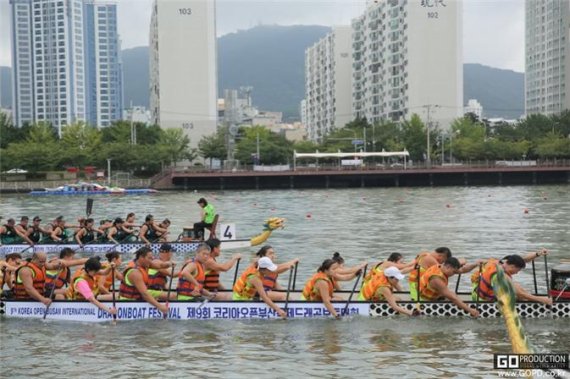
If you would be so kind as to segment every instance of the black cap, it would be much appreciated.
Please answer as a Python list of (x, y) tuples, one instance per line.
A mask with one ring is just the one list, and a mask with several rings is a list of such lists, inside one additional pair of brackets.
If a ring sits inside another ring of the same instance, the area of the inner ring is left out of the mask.
[(39, 216), (35, 216), (33, 219), (33, 221), (42, 221), (42, 220)]
[(173, 252), (175, 251), (170, 244), (166, 243), (165, 243), (161, 245), (160, 250), (161, 251)]
[(202, 203), (203, 204), (207, 204), (207, 202), (205, 198), (200, 198), (197, 202), (198, 204)]
[(115, 219), (114, 222), (115, 223), (117, 224), (124, 223), (124, 220), (121, 218), (119, 217)]
[(61, 215), (57, 217), (56, 220), (57, 221), (63, 221), (64, 220), (64, 216), (62, 215)]
[(27, 216), (22, 216), (21, 219), (21, 221), (28, 221), (29, 219), (29, 217)]

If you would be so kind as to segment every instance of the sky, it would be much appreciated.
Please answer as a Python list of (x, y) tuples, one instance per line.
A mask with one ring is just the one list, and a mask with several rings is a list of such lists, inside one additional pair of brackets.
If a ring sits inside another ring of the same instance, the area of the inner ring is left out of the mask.
[[(520, 72), (524, 72), (524, 0), (463, 0), (463, 54), (465, 63), (478, 63), (498, 68), (514, 70)], [(217, 32), (219, 36), (260, 25), (321, 25), (330, 26), (350, 24), (351, 19), (361, 14), (366, 6), (366, 0), (217, 0)], [(152, 0), (117, 0), (119, 16), (119, 30), (123, 49), (147, 45)], [(0, 66), (11, 66), (9, 11), (9, 0), (0, 0)]]

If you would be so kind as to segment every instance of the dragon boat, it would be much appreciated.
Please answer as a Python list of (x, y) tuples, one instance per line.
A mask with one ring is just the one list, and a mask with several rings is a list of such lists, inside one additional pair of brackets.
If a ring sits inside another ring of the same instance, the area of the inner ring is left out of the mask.
[(154, 189), (127, 189), (119, 187), (106, 186), (95, 183), (80, 182), (76, 184), (68, 184), (54, 188), (45, 188), (38, 190), (32, 190), (29, 194), (34, 196), (55, 195), (109, 195), (146, 194), (157, 193), (158, 191)]
[[(226, 319), (240, 320), (251, 319), (271, 319), (280, 317), (262, 301), (212, 301), (170, 301), (168, 315), (164, 315), (149, 303), (137, 301), (100, 301), (108, 306), (116, 305), (117, 319), (123, 321), (150, 319), (197, 320)], [(499, 302), (472, 301), (470, 293), (459, 292), (458, 296), (467, 304), (479, 310), (481, 319), (504, 317), (509, 327), (509, 333), (514, 335), (523, 329), (518, 318), (539, 318), (566, 319), (570, 318), (570, 264), (552, 267), (549, 293), (555, 302), (549, 307), (541, 303), (529, 301), (516, 301), (512, 289), (507, 293), (498, 287)], [(46, 318), (53, 320), (85, 322), (103, 322), (113, 320), (112, 315), (85, 301), (74, 301), (56, 300), (49, 307)], [(398, 292), (399, 305), (409, 310), (418, 309), (423, 317), (470, 317), (467, 313), (449, 301), (428, 302), (411, 300), (407, 292)], [(386, 318), (397, 315), (387, 302), (374, 302), (339, 300), (332, 302), (337, 313), (343, 316), (354, 316)], [(275, 302), (279, 307), (286, 310), (289, 319), (323, 318), (330, 317), (330, 313), (321, 302), (291, 300), (300, 298), (300, 291), (290, 291), (290, 302)], [(9, 318), (44, 318), (46, 308), (42, 303), (24, 300), (0, 299), (0, 317)], [(510, 282), (502, 274), (499, 285), (508, 287)], [(350, 291), (339, 291), (340, 295), (351, 300)]]
[[(213, 301), (192, 302), (184, 301), (170, 301), (168, 314), (166, 318), (176, 320), (200, 320), (223, 319), (241, 320), (252, 319), (272, 319), (280, 317), (262, 301)], [(113, 320), (112, 315), (101, 310), (89, 302), (69, 301), (54, 301), (49, 308), (46, 318), (52, 320), (87, 322), (103, 322)], [(396, 316), (396, 312), (385, 302), (374, 302), (352, 301), (347, 305), (347, 301), (332, 301), (337, 313), (346, 316), (378, 317), (383, 318)], [(570, 318), (570, 302), (557, 302), (550, 308), (535, 302), (517, 302), (516, 309), (521, 318), (552, 318), (565, 319)], [(46, 308), (42, 303), (30, 301), (2, 300), (0, 304), (0, 316), (7, 318), (43, 318)], [(117, 309), (117, 320), (124, 321), (165, 318), (163, 314), (151, 305), (145, 302), (117, 301), (115, 305)], [(286, 307), (285, 302), (275, 302), (280, 307), (286, 310), (289, 319), (327, 318), (331, 315), (321, 302), (314, 302), (293, 300), (288, 302)], [(470, 317), (467, 313), (460, 309), (450, 302), (420, 302), (421, 316), (430, 317)], [(482, 318), (494, 318), (501, 317), (498, 305), (492, 302), (483, 302), (465, 301), (472, 306), (478, 307)], [(400, 305), (410, 310), (416, 309), (417, 303), (409, 300), (399, 302)], [(112, 306), (112, 302), (105, 301), (106, 306)], [(292, 293), (292, 297), (298, 298), (298, 293)], [(469, 296), (461, 295), (465, 300)]]
[[(121, 244), (103, 243), (98, 244), (94, 243), (87, 244), (82, 247), (77, 244), (40, 244), (32, 246), (25, 244), (9, 244), (0, 246), (0, 258), (12, 253), (29, 254), (36, 251), (42, 251), (52, 255), (60, 252), (62, 248), (68, 247), (86, 256), (92, 255), (103, 254), (111, 251), (115, 251), (126, 254), (133, 253), (139, 248), (146, 245), (141, 242), (126, 242)], [(247, 239), (221, 239), (221, 248), (225, 250), (245, 248), (262, 244), (269, 238), (273, 231), (280, 228), (284, 228), (285, 219), (277, 217), (272, 217), (265, 221), (262, 232), (254, 237)], [(173, 248), (176, 254), (185, 254), (194, 252), (202, 241), (198, 240), (183, 241), (187, 239), (183, 237), (181, 241), (168, 242)], [(159, 249), (163, 242), (158, 243), (152, 243), (150, 246), (154, 253), (158, 253)]]

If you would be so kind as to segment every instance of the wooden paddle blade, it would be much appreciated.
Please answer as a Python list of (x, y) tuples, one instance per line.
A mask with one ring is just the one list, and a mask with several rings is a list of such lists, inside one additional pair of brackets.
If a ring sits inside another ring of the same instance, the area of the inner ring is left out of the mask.
[(91, 198), (87, 198), (86, 205), (86, 216), (88, 217), (92, 214), (93, 204), (94, 200)]

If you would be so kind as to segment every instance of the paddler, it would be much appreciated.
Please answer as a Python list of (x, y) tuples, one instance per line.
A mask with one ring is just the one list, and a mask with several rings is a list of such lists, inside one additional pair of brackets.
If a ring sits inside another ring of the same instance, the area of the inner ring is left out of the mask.
[(34, 244), (27, 236), (25, 232), (19, 230), (17, 227), (14, 219), (10, 218), (0, 231), (0, 239), (3, 244), (19, 244), (24, 242), (24, 241), (32, 245)]
[(411, 272), (415, 266), (416, 262), (415, 260), (408, 263), (404, 262), (403, 255), (397, 252), (392, 252), (386, 260), (378, 262), (366, 275), (363, 281), (363, 285), (375, 275), (380, 273), (384, 270), (390, 267), (395, 267), (399, 269), (402, 274), (405, 274)]
[(402, 291), (400, 283), (405, 277), (397, 267), (392, 266), (379, 271), (374, 275), (363, 285), (359, 294), (358, 300), (376, 302), (383, 301), (387, 301), (391, 308), (398, 312), (409, 316), (413, 316), (413, 312), (401, 307), (397, 304), (398, 298), (393, 293), (394, 290), (398, 291)]
[(244, 301), (253, 301), (256, 296), (260, 298), (282, 318), (284, 319), (288, 316), (282, 309), (273, 302), (264, 289), (263, 281), (263, 277), (269, 273), (273, 273), (277, 271), (278, 267), (273, 263), (269, 257), (263, 257), (258, 260), (256, 265), (249, 266), (242, 274), (233, 287), (233, 300)]
[(135, 257), (133, 266), (125, 269), (123, 273), (123, 279), (121, 283), (119, 291), (120, 299), (123, 300), (142, 301), (143, 300), (154, 306), (164, 314), (167, 314), (168, 308), (165, 304), (159, 303), (148, 290), (148, 275), (147, 271), (153, 259), (152, 250), (145, 246), (137, 250)]
[(52, 225), (52, 230), (50, 236), (50, 237), (53, 242), (60, 243), (66, 243), (69, 236), (67, 234), (65, 225), (65, 221), (63, 217), (64, 216), (60, 216), (55, 219), (53, 224)]
[(66, 293), (66, 299), (71, 300), (86, 300), (97, 306), (100, 309), (111, 314), (116, 314), (116, 308), (105, 306), (96, 299), (99, 292), (99, 273), (102, 267), (100, 262), (99, 257), (90, 257), (85, 263), (83, 269), (77, 270), (72, 279), (69, 287)]
[(124, 241), (131, 235), (125, 231), (123, 227), (124, 225), (124, 220), (121, 218), (117, 218), (113, 221), (113, 225), (108, 229), (107, 234), (107, 240), (112, 243), (119, 244)]
[(61, 265), (56, 269), (47, 269), (45, 273), (45, 287), (46, 295), (55, 294), (57, 299), (63, 299), (65, 295), (65, 291), (64, 286), (69, 285), (71, 277), (70, 267), (83, 265), (87, 260), (87, 258), (74, 259), (76, 252), (70, 248), (64, 248), (60, 251), (59, 258), (53, 258), (49, 260), (49, 263), (58, 261)]
[(338, 267), (335, 271), (337, 276), (335, 282), (334, 281), (335, 286), (335, 290), (338, 291), (342, 290), (339, 282), (343, 280), (337, 275), (343, 275), (352, 279), (354, 277), (349, 276), (361, 271), (367, 264), (367, 262), (364, 262), (358, 265), (351, 267), (345, 267), (345, 259), (341, 256), (339, 252), (334, 252), (333, 255), (332, 260), (338, 263)]
[(155, 223), (153, 215), (150, 214), (145, 217), (145, 223), (141, 226), (139, 234), (140, 240), (149, 246), (152, 243), (158, 241), (160, 237), (159, 233), (165, 233), (168, 231), (160, 227)]
[[(173, 273), (171, 269), (174, 265), (172, 261), (172, 254), (174, 250), (170, 244), (165, 243), (161, 245), (159, 250), (158, 259), (154, 259), (148, 269), (148, 289), (150, 294), (157, 299), (162, 300), (166, 300), (168, 296), (168, 289), (167, 285), (170, 278)], [(174, 300), (178, 297), (174, 290), (170, 294), (170, 299)]]
[(421, 275), (419, 288), (420, 290), (420, 299), (423, 301), (427, 301), (432, 302), (439, 301), (445, 298), (449, 300), (473, 317), (478, 317), (479, 313), (478, 310), (470, 307), (465, 303), (452, 291), (448, 289), (448, 282), (449, 278), (458, 273), (461, 267), (459, 262), (456, 258), (452, 257), (445, 261), (445, 263), (431, 266)]
[[(100, 276), (99, 283), (99, 292), (103, 294), (110, 294), (113, 286), (113, 275), (116, 280), (122, 281), (123, 277), (122, 273), (119, 269), (122, 263), (121, 254), (115, 251), (111, 251), (104, 255), (108, 260), (101, 265), (105, 269), (114, 266), (115, 269), (114, 272), (110, 271), (105, 275)], [(133, 265), (134, 268), (134, 262)]]
[(187, 261), (182, 268), (178, 276), (177, 295), (178, 300), (193, 301), (198, 297), (203, 296), (209, 297), (213, 295), (210, 292), (204, 288), (205, 278), (205, 271), (204, 264), (210, 257), (210, 248), (206, 243), (201, 243), (196, 250), (195, 257)]
[[(223, 291), (226, 290), (220, 280), (220, 272), (226, 272), (232, 269), (241, 258), (241, 254), (234, 254), (231, 259), (223, 263), (217, 262), (217, 258), (221, 255), (221, 251), (220, 247), (222, 242), (216, 238), (207, 240), (206, 243), (210, 248), (210, 258), (204, 263), (205, 275), (204, 288), (211, 292)], [(231, 300), (232, 296), (232, 292), (218, 292), (216, 296), (216, 300)]]
[[(287, 295), (285, 291), (287, 290), (277, 282), (278, 275), (289, 270), (301, 260), (298, 257), (291, 260), (277, 265), (277, 270), (274, 272), (266, 272), (263, 277), (263, 282), (264, 290), (273, 301), (285, 301)], [(276, 254), (274, 248), (269, 245), (264, 245), (256, 254), (256, 258), (253, 264), (255, 265), (260, 258), (265, 257), (269, 257), (273, 263), (276, 259)]]
[(301, 296), (301, 300), (312, 301), (321, 301), (334, 318), (341, 318), (334, 308), (331, 302), (333, 300), (344, 300), (340, 297), (334, 297), (335, 280), (350, 280), (359, 274), (359, 272), (349, 275), (342, 275), (335, 272), (339, 268), (339, 264), (332, 259), (326, 259), (317, 270), (317, 273), (312, 276), (306, 283)]
[[(13, 296), (12, 290), (14, 283), (14, 274), (21, 265), (22, 256), (18, 253), (12, 253), (7, 255), (5, 260), (0, 260), (0, 296), (5, 298), (9, 298)], [(4, 290), (4, 285), (7, 285), (7, 290)]]
[(61, 263), (58, 259), (47, 263), (47, 255), (43, 252), (34, 252), (30, 261), (25, 263), (16, 270), (15, 276), (16, 278), (13, 291), (15, 300), (37, 300), (47, 306), (53, 301), (49, 298), (44, 296), (45, 290), (45, 284), (46, 278), (45, 269), (56, 270), (61, 267)]
[(32, 225), (28, 229), (27, 235), (30, 240), (35, 244), (41, 242), (45, 237), (50, 235), (51, 231), (47, 229), (45, 229), (40, 225), (42, 220), (38, 215), (33, 218)]
[(408, 279), (409, 283), (410, 298), (414, 301), (418, 299), (417, 292), (418, 294), (418, 284), (421, 278), (421, 276), (429, 267), (438, 265), (443, 263), (453, 255), (448, 247), (438, 247), (432, 252), (423, 252), (417, 255), (415, 259), (416, 263), (413, 270), (410, 271), (410, 274)]
[(87, 244), (91, 243), (99, 239), (98, 235), (99, 236), (105, 235), (103, 231), (94, 227), (94, 219), (90, 218), (85, 219), (83, 225), (75, 235), (74, 240), (82, 247)]
[(547, 305), (552, 305), (552, 298), (545, 296), (537, 296), (533, 295), (527, 291), (519, 284), (513, 281), (512, 277), (526, 267), (526, 262), (529, 262), (537, 258), (548, 254), (547, 250), (543, 250), (527, 254), (524, 258), (519, 255), (509, 255), (500, 260), (492, 258), (483, 263), (481, 275), (479, 268), (471, 275), (472, 289), (472, 299), (475, 301), (495, 301), (496, 299), (493, 287), (496, 280), (497, 266), (500, 265), (513, 285), (517, 299), (522, 300), (538, 302)]
[(21, 219), (20, 223), (15, 226), (15, 230), (18, 238), (16, 239), (16, 243), (24, 243), (24, 242), (32, 246), (34, 245), (34, 241), (31, 240), (28, 235), (28, 224), (29, 220), (28, 216), (22, 216)]

